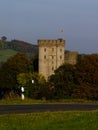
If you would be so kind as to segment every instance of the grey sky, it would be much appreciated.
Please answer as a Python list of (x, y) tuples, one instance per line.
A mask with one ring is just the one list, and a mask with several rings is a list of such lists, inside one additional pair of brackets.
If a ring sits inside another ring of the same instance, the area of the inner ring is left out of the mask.
[[(68, 50), (77, 51), (81, 53), (98, 53), (98, 0), (0, 0), (0, 37), (4, 36), (3, 35), (7, 36), (8, 40), (16, 39), (21, 40), (22, 40), (36, 44), (38, 39), (55, 39), (62, 38), (66, 39), (67, 44), (66, 45), (66, 49)], [(60, 31), (63, 30), (63, 32)]]

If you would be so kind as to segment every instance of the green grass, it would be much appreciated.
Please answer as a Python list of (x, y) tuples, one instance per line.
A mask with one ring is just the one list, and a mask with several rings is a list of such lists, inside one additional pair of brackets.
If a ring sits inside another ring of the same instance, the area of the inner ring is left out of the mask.
[(44, 98), (41, 100), (37, 100), (26, 98), (23, 100), (22, 101), (21, 97), (16, 97), (18, 98), (8, 98), (0, 100), (0, 104), (29, 104), (36, 103), (34, 104), (39, 103), (93, 103), (94, 105), (94, 103), (98, 104), (98, 101), (87, 100), (81, 99), (68, 99), (54, 100), (45, 100)]
[(88, 112), (52, 112), (38, 113), (28, 114), (6, 115), (0, 115), (0, 130), (98, 130), (98, 111), (90, 111)]
[(4, 62), (9, 58), (17, 53), (18, 52), (10, 49), (5, 49), (7, 50), (0, 50), (0, 62)]

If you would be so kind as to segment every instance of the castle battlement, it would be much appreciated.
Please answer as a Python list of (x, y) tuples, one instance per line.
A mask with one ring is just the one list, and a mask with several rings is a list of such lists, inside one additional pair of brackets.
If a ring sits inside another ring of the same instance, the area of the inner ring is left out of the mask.
[(65, 46), (65, 40), (61, 39), (53, 40), (52, 39), (50, 40), (46, 39), (48, 40), (41, 39), (43, 40), (38, 40), (38, 44), (40, 47), (42, 46), (46, 47), (45, 46), (53, 47), (51, 46)]

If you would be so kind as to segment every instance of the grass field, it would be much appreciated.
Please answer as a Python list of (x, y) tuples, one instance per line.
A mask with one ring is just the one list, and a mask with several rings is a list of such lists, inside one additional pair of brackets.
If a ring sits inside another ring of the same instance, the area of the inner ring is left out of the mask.
[(0, 130), (98, 130), (98, 111), (90, 111), (88, 112), (53, 112), (37, 113), (31, 114), (9, 115), (0, 115)]
[(91, 103), (95, 104), (93, 103), (98, 104), (98, 101), (87, 100), (83, 99), (68, 99), (54, 100), (46, 100), (44, 99), (40, 100), (36, 100), (28, 98), (26, 98), (23, 100), (22, 101), (21, 97), (17, 97), (19, 98), (12, 98), (2, 99), (0, 100), (0, 104), (32, 104), (36, 103), (34, 104), (39, 103)]
[(7, 50), (0, 50), (0, 62), (4, 62), (9, 58), (17, 53), (18, 52), (10, 49), (5, 49)]
[(36, 103), (34, 104), (39, 103), (93, 103), (94, 105), (94, 103), (98, 104), (98, 101), (87, 100), (83, 99), (68, 99), (54, 100), (44, 100), (46, 99), (39, 100), (35, 100), (27, 98), (26, 97), (23, 101), (21, 98), (22, 97), (19, 97), (15, 98), (9, 98), (0, 100), (0, 104), (30, 104), (34, 103), (32, 104)]
[[(73, 111), (71, 112), (47, 112), (41, 113), (23, 114), (16, 114), (0, 115), (0, 130), (98, 130), (98, 111)], [(15, 99), (6, 99), (0, 100), (0, 104), (22, 104), (39, 103), (55, 103), (59, 102), (60, 103), (76, 103), (74, 102), (81, 103), (98, 103), (98, 102), (83, 100), (79, 99), (65, 100), (54, 101), (38, 100), (34, 100), (26, 98), (23, 102), (20, 97)]]

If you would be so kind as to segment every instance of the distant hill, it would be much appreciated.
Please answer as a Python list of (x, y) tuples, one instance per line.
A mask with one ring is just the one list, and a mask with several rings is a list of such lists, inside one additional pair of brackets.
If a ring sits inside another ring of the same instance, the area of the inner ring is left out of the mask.
[(13, 40), (10, 42), (6, 42), (7, 45), (9, 49), (12, 49), (19, 52), (31, 53), (34, 54), (38, 52), (38, 47), (39, 46), (35, 45), (22, 41), (17, 40)]
[(0, 40), (0, 62), (5, 62), (9, 57), (14, 55), (19, 52), (21, 53), (25, 53), (28, 54), (29, 57), (32, 57), (33, 55), (38, 53), (38, 47), (39, 46), (35, 45), (22, 41), (16, 40), (8, 41), (4, 41)]

